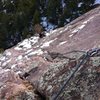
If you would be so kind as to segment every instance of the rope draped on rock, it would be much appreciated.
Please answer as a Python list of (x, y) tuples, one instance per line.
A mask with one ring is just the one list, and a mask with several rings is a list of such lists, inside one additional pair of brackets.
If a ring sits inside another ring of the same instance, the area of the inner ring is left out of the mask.
[(78, 64), (76, 66), (74, 70), (69, 76), (63, 85), (59, 90), (58, 93), (50, 100), (57, 100), (57, 99), (64, 89), (71, 79), (75, 74), (81, 66), (82, 65), (83, 65), (87, 62), (89, 58), (99, 53), (100, 51), (100, 49), (99, 48), (95, 48), (95, 49), (88, 50), (84, 55), (83, 53), (83, 57), (82, 61)]

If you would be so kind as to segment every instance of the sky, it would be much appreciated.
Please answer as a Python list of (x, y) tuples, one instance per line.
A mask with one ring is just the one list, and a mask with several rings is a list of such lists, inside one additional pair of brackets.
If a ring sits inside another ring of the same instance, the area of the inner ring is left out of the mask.
[(96, 4), (99, 3), (100, 5), (100, 0), (96, 0)]

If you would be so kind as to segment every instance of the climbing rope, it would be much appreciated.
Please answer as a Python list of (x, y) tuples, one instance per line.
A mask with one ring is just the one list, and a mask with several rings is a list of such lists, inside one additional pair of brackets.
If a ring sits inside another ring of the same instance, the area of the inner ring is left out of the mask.
[(81, 62), (77, 65), (76, 66), (74, 70), (69, 76), (68, 78), (58, 92), (51, 100), (57, 100), (57, 99), (64, 89), (65, 87), (71, 79), (81, 66), (82, 65), (84, 65), (90, 57), (94, 56), (95, 54), (99, 54), (98, 53), (100, 50), (100, 49), (96, 48), (94, 49), (88, 50), (83, 56), (83, 58)]

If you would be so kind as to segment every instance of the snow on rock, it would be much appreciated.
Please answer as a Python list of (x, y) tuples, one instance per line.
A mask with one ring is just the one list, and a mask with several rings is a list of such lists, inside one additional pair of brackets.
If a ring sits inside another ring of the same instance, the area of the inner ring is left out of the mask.
[(5, 69), (5, 70), (1, 68), (0, 69), (0, 74), (3, 74), (5, 72), (9, 72), (11, 70), (9, 69)]
[(0, 61), (5, 61), (6, 59), (5, 55), (4, 57), (3, 55), (1, 58), (0, 56)]
[[(85, 27), (87, 23), (91, 21), (94, 17), (93, 15), (92, 17), (91, 17), (87, 20), (83, 22), (81, 26), (78, 26), (74, 31), (73, 29), (72, 33), (75, 33), (81, 30)], [(96, 16), (97, 16), (97, 15), (96, 14)]]
[(2, 64), (3, 67), (7, 65), (11, 60), (10, 58), (9, 60), (8, 60), (3, 63)]
[(69, 37), (71, 37), (75, 34), (70, 34)]
[(48, 32), (46, 32), (46, 36), (49, 36), (53, 34), (57, 33), (58, 29), (54, 29), (56, 30), (52, 30)]
[(59, 45), (62, 45), (66, 43), (68, 41), (62, 41), (64, 42), (60, 42)]
[(39, 38), (40, 37), (36, 37), (34, 36), (30, 38), (29, 41), (32, 42), (32, 45), (38, 42)]
[(42, 48), (44, 48), (50, 46), (50, 44), (56, 40), (58, 38), (53, 39), (55, 40), (51, 40), (44, 43), (41, 47)]
[(7, 56), (11, 56), (11, 52), (7, 51), (6, 54)]
[(17, 71), (16, 74), (18, 75), (22, 73), (21, 71)]
[[(63, 32), (68, 29), (69, 26), (67, 26), (67, 28), (62, 27), (58, 29), (50, 30), (49, 32), (45, 32), (45, 33), (47, 37), (51, 35), (58, 34), (59, 34), (59, 31), (61, 30), (60, 34), (62, 32)], [(66, 30), (63, 30), (64, 29)]]
[(36, 50), (28, 54), (28, 56), (37, 55), (42, 55), (43, 53), (42, 49), (37, 49), (39, 50)]
[(32, 44), (33, 45), (38, 42), (39, 37), (34, 37), (36, 36), (29, 38), (30, 39), (25, 39), (23, 42), (19, 43), (17, 47), (13, 48), (16, 50), (19, 50), (26, 49), (24, 50), (32, 48)]
[(56, 34), (57, 35), (58, 33), (58, 36), (61, 32), (62, 35), (62, 33), (68, 31), (66, 30), (70, 29), (71, 25), (67, 25), (67, 26), (56, 29), (48, 31), (50, 32), (45, 32), (46, 36), (48, 37), (48, 36)]
[(11, 67), (11, 69), (14, 69), (17, 65), (18, 64), (13, 64)]
[(85, 24), (86, 24), (94, 18), (94, 16), (91, 17), (87, 20), (82, 23)]
[(16, 50), (22, 50), (22, 48), (18, 47), (13, 48)]
[(27, 39), (25, 39), (20, 45), (19, 43), (19, 47), (28, 48), (26, 49), (31, 48), (31, 42)]
[(32, 49), (28, 50), (25, 52), (26, 55), (34, 50)]
[(84, 23), (83, 25), (82, 25), (78, 27), (73, 31), (72, 32), (72, 33), (76, 33), (77, 32), (85, 27)]
[(22, 60), (23, 56), (22, 58), (22, 55), (19, 55), (17, 58), (17, 60)]

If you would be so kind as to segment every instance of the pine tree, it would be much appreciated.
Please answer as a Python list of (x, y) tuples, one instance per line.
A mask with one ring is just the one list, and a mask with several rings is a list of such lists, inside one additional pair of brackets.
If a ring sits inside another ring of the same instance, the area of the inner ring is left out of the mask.
[(41, 21), (41, 17), (46, 17), (47, 19), (48, 24), (51, 23), (54, 25), (56, 25), (58, 27), (64, 26), (65, 25), (79, 16), (83, 14), (92, 8), (94, 4), (95, 0), (0, 0), (0, 48), (4, 48), (5, 49), (9, 47), (14, 45), (23, 39), (29, 37), (34, 34), (35, 31), (34, 30), (35, 26), (40, 25)]
[(33, 16), (33, 25), (40, 23), (40, 14), (38, 10), (36, 10)]
[(50, 22), (54, 24), (58, 24), (58, 20), (59, 16), (60, 15), (62, 11), (61, 6), (61, 0), (55, 0), (57, 1), (52, 0), (48, 0), (47, 5), (47, 17), (49, 21)]

